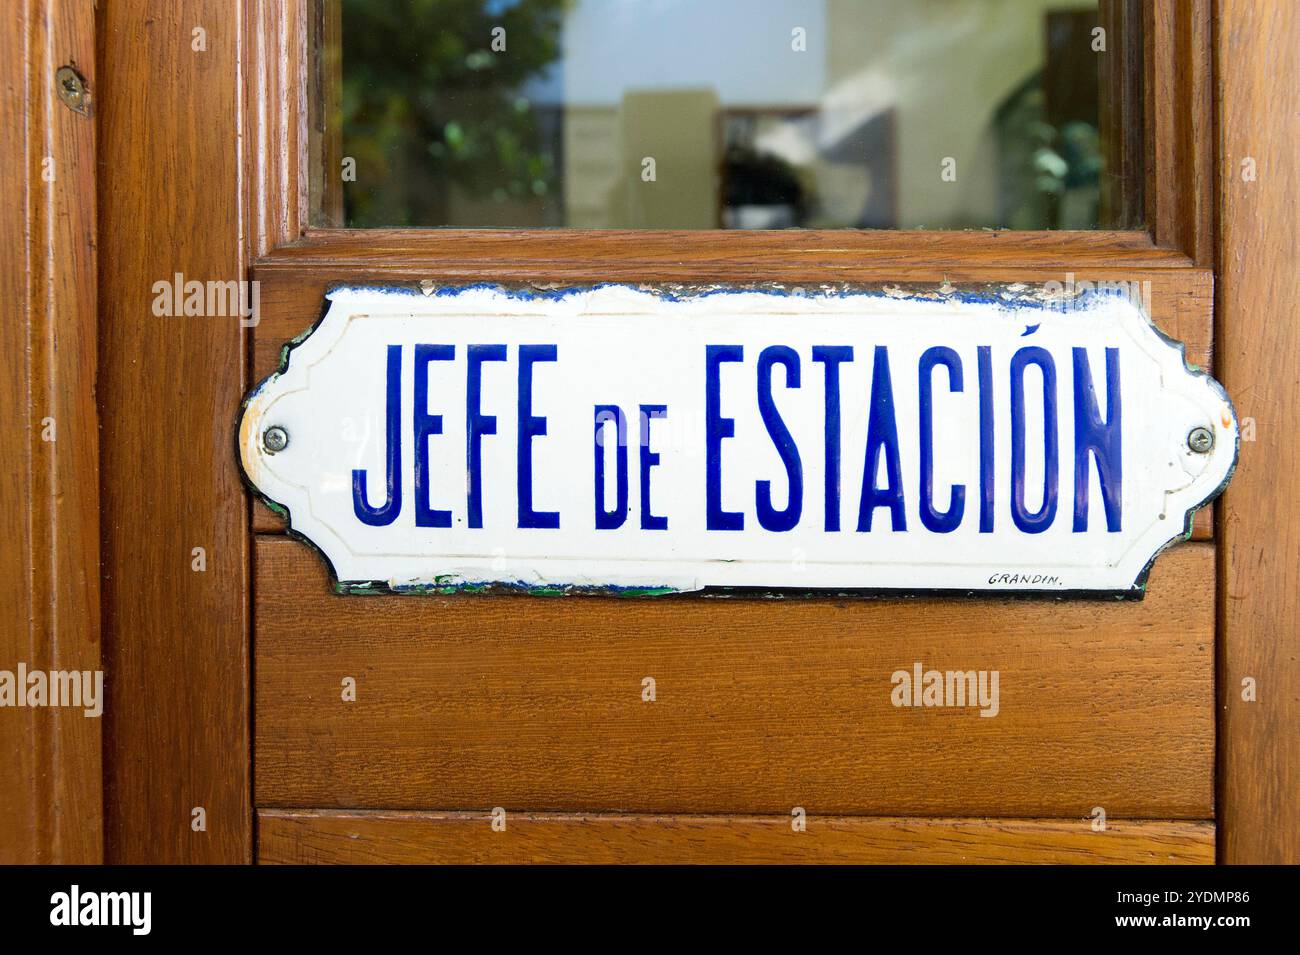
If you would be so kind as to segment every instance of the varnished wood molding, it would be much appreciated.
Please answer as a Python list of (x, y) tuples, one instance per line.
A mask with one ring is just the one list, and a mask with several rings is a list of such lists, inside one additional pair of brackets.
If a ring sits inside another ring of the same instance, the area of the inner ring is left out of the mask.
[[(1222, 859), (1230, 863), (1300, 864), (1300, 654), (1296, 648), (1300, 607), (1300, 445), (1294, 424), (1300, 417), (1300, 330), (1296, 317), (1300, 288), (1297, 243), (1300, 239), (1300, 176), (1296, 156), (1300, 138), (1300, 3), (1220, 0), (1216, 27), (1219, 112), (1218, 174), (1219, 234), (1218, 328), (1221, 376), (1246, 427), (1237, 472), (1222, 501), (1219, 535), (1223, 543), (1220, 589), (1220, 735)], [(1244, 699), (1246, 679), (1254, 682), (1254, 700)]]
[(550, 814), (506, 812), (494, 830), (490, 812), (348, 812), (321, 810), (260, 810), (258, 818), (258, 858), (261, 863), (574, 864), (746, 864), (799, 863), (840, 864), (1210, 864), (1214, 858), (1214, 828), (1211, 822), (1110, 820), (1104, 831), (1094, 831), (1089, 820), (838, 817), (805, 816), (803, 831), (795, 830), (791, 813), (775, 816), (644, 816), (613, 814)]
[[(234, 419), (245, 389), (246, 340), (237, 317), (154, 317), (152, 285), (177, 273), (199, 282), (247, 279), (246, 182), (241, 164), (253, 165), (260, 144), (242, 136), (240, 65), (248, 51), (237, 4), (221, 0), (118, 0), (100, 5), (97, 22), (102, 83), (99, 97), (100, 407), (103, 430), (103, 611), (110, 705), (106, 715), (106, 855), (115, 863), (250, 862), (252, 857), (251, 754), (249, 743), (249, 549), (246, 500), (235, 460)], [(192, 48), (192, 31), (200, 24), (206, 31), (206, 49)], [(195, 547), (204, 548), (205, 570), (194, 570)], [(207, 828), (198, 832), (192, 822), (202, 808)]]
[(1209, 266), (1214, 258), (1213, 164), (1214, 160), (1212, 56), (1212, 0), (1149, 0), (1143, 3), (1146, 74), (1145, 132), (1147, 223), (1159, 247), (1179, 251), (1199, 266)]
[[(95, 110), (98, 91), (91, 7), (73, 0), (23, 0), (7, 8), (0, 38), (0, 205), (6, 212), (0, 223), (0, 298), (6, 306), (0, 332), (0, 453), (6, 472), (0, 484), (0, 669), (79, 671), (92, 682), (101, 670), (99, 612), (99, 445), (94, 395), (96, 373), (95, 210)], [(101, 720), (72, 707), (0, 708), (0, 863), (94, 863), (102, 860)], [(74, 70), (85, 91), (72, 110), (56, 94), (56, 72), (63, 66)]]
[(504, 261), (539, 270), (639, 267), (654, 275), (673, 268), (698, 274), (749, 275), (751, 279), (821, 275), (832, 281), (843, 279), (839, 272), (884, 280), (907, 280), (916, 275), (942, 280), (943, 274), (981, 267), (1060, 271), (1086, 268), (1181, 269), (1193, 265), (1189, 257), (1175, 249), (1157, 247), (1146, 231), (1014, 231), (798, 230), (767, 231), (515, 230), (308, 229), (300, 240), (274, 249), (256, 262), (267, 269), (325, 264), (348, 267), (399, 265), (422, 269), (490, 268)]

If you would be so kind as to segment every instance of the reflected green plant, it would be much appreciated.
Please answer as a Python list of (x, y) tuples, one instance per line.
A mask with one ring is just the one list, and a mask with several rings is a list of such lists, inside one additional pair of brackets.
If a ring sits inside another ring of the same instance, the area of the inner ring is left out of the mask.
[(403, 3), (343, 0), (343, 86), (341, 95), (343, 154), (357, 159), (357, 182), (344, 182), (345, 220), (354, 227), (448, 225), (454, 195), (476, 200), (536, 199), (554, 194), (557, 177), (556, 158), (546, 146), (536, 110), (519, 90), (560, 56), (560, 30), (569, 0), (409, 0)]

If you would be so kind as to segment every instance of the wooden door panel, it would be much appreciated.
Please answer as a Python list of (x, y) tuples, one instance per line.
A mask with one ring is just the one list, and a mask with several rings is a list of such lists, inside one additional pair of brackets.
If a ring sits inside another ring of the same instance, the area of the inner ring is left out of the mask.
[(1033, 819), (998, 820), (846, 817), (807, 817), (805, 832), (793, 831), (790, 816), (653, 816), (516, 813), (507, 815), (505, 831), (493, 831), (489, 813), (350, 812), (263, 810), (258, 813), (259, 861), (272, 864), (477, 863), (599, 864), (656, 863), (1003, 864), (1211, 864), (1214, 860), (1214, 824), (1178, 821), (1115, 821), (1097, 833), (1088, 821)]
[[(102, 645), (109, 703), (104, 731), (104, 856), (110, 861), (248, 861), (255, 850), (264, 861), (1211, 861), (1218, 838), (1223, 862), (1296, 861), (1296, 663), (1283, 638), (1295, 616), (1294, 473), (1287, 422), (1300, 338), (1272, 313), (1295, 299), (1294, 256), (1278, 237), (1294, 233), (1297, 180), (1285, 158), (1295, 127), (1293, 60), (1300, 20), (1288, 4), (1163, 0), (1144, 5), (1142, 82), (1146, 227), (1130, 232), (945, 232), (619, 233), (307, 229), (310, 179), (338, 166), (311, 153), (312, 1), (116, 0), (97, 9), (94, 48), (68, 46), (93, 89), (98, 228), (82, 229), (67, 261), (98, 247), (98, 375), (85, 376), (85, 350), (45, 347), (14, 373), (60, 367), (59, 388), (98, 404), (104, 451), (90, 483), (102, 496)], [(1220, 376), (1260, 441), (1242, 444), (1242, 468), (1212, 531), (1210, 508), (1197, 515), (1193, 542), (1159, 557), (1145, 602), (778, 601), (333, 597), (318, 558), (241, 489), (232, 436), (240, 396), (275, 367), (282, 344), (319, 318), (325, 286), (343, 281), (952, 282), (1059, 281), (1067, 277), (1151, 280), (1153, 319), (1208, 367), (1213, 310)], [(913, 661), (1002, 671), (1002, 715), (889, 707), (888, 673)], [(153, 282), (176, 275), (205, 280), (261, 279), (263, 324), (250, 331), (203, 317), (150, 319)], [(53, 144), (61, 173), (50, 194), (91, 183)], [(492, 833), (483, 812), (500, 804), (511, 810), (508, 833)], [(1214, 783), (1216, 597), (1220, 779)], [(808, 833), (790, 833), (792, 805), (810, 810)], [(338, 699), (343, 675), (359, 679), (357, 703)], [(640, 678), (656, 676), (659, 700), (641, 703)], [(201, 57), (190, 46), (196, 23), (211, 31)], [(1094, 805), (1109, 814), (1105, 835), (1087, 825)], [(191, 827), (196, 807), (206, 811), (207, 831)], [(20, 62), (28, 79), (50, 71)]]
[[(1144, 602), (732, 600), (497, 597), (335, 597), (323, 566), (307, 546), (283, 536), (283, 521), (254, 505), (255, 786), (261, 859), (283, 861), (1213, 861), (1213, 710), (1214, 544), (1181, 545), (1159, 558)], [(1193, 188), (1160, 177), (1151, 190), (1154, 243), (1147, 233), (656, 233), (365, 231), (312, 230), (257, 260), (262, 322), (251, 334), (251, 380), (274, 372), (284, 344), (321, 317), (324, 291), (332, 284), (519, 282), (566, 284), (603, 281), (972, 284), (1076, 280), (1149, 282), (1152, 319), (1200, 366), (1210, 366), (1213, 281), (1204, 247), (1210, 235)], [(1002, 713), (983, 720), (974, 709), (923, 712), (891, 705), (891, 673), (917, 662), (938, 668), (1000, 670)], [(1178, 164), (1199, 182), (1205, 152), (1167, 122), (1204, 88), (1195, 83), (1154, 87), (1164, 172)], [(809, 810), (811, 839), (792, 843), (788, 812), (796, 804)], [(510, 810), (509, 834), (493, 833), (483, 812), (496, 805)], [(1087, 823), (1095, 806), (1111, 821), (1102, 843)], [(1213, 538), (1209, 509), (1197, 516), (1194, 538)], [(356, 703), (339, 698), (344, 677), (358, 681)], [(657, 679), (657, 701), (640, 699), (645, 676)]]
[[(1213, 809), (1213, 544), (1182, 544), (1158, 559), (1145, 601), (926, 601), (484, 597), (334, 596), (323, 563), (306, 545), (283, 536), (261, 535), (255, 547), (255, 796), (258, 807), (329, 807), (734, 813), (787, 813), (796, 804), (816, 813), (1087, 817), (1097, 805), (1116, 818), (1211, 818)], [(890, 703), (891, 674), (919, 662), (927, 667), (1000, 671), (1000, 713), (988, 720), (973, 709), (898, 709)], [(657, 701), (642, 702), (642, 679), (655, 678)], [(342, 702), (341, 680), (357, 682), (357, 701)]]

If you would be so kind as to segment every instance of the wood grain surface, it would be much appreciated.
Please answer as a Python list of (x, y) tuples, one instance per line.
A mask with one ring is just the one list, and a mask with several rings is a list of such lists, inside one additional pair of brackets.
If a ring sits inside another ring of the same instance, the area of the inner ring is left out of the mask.
[(493, 831), (491, 812), (431, 813), (261, 810), (258, 815), (258, 859), (260, 863), (321, 864), (469, 864), (492, 863), (567, 864), (774, 864), (784, 863), (859, 864), (1208, 864), (1214, 861), (1214, 826), (1210, 822), (1109, 820), (1104, 832), (1092, 831), (1090, 820), (835, 817), (806, 816), (804, 831), (793, 831), (791, 816), (660, 816), (506, 813), (504, 831)]
[[(1284, 411), (1297, 400), (1295, 323), (1264, 318), (1296, 297), (1294, 262), (1275, 226), (1295, 231), (1294, 84), (1277, 83), (1269, 40), (1295, 35), (1295, 11), (1225, 0), (1211, 32), (1208, 1), (1157, 0), (1148, 19), (1148, 214), (1152, 233), (861, 232), (753, 233), (307, 231), (306, 1), (114, 0), (98, 8), (100, 414), (103, 427), (103, 620), (110, 703), (105, 725), (107, 858), (117, 862), (249, 861), (254, 855), (253, 804), (261, 807), (257, 850), (263, 861), (428, 860), (647, 861), (664, 852), (677, 861), (1094, 861), (1209, 861), (1214, 850), (1215, 543), (1180, 545), (1159, 558), (1144, 602), (755, 600), (334, 597), (319, 559), (302, 543), (272, 534), (251, 537), (232, 436), (240, 397), (276, 366), (281, 345), (316, 320), (329, 283), (402, 281), (865, 282), (965, 283), (1099, 279), (1151, 281), (1153, 319), (1204, 366), (1211, 355), (1210, 35), (1217, 41), (1225, 120), (1219, 166), (1248, 151), (1282, 174), (1251, 192), (1220, 183), (1221, 330), (1236, 351), (1230, 374), (1260, 422), (1275, 421), (1267, 456), (1280, 470), (1255, 467), (1221, 532), (1223, 551), (1225, 859), (1297, 861), (1297, 657), (1287, 649), (1300, 581), (1287, 523), (1295, 492)], [(228, 318), (154, 318), (151, 285), (174, 275), (227, 282), (257, 260), (263, 321), (249, 336)], [(890, 674), (917, 661), (938, 669), (998, 669), (1001, 713), (890, 706)], [(1242, 674), (1258, 674), (1271, 694), (1246, 711), (1231, 697)], [(510, 810), (508, 833), (492, 833), (483, 813), (495, 805)], [(809, 832), (789, 832), (791, 806), (809, 809)], [(0, 590), (38, 609), (52, 592)], [(249, 693), (255, 690), (256, 767), (251, 766)], [(1104, 835), (1087, 825), (1094, 806), (1112, 820)], [(339, 699), (344, 676), (358, 681), (357, 702)], [(4, 397), (36, 405), (4, 375)], [(207, 51), (191, 49), (194, 25), (207, 27)], [(193, 547), (205, 547), (206, 571), (192, 571)], [(194, 807), (206, 810), (206, 832), (190, 828)], [(31, 552), (41, 539), (6, 523)], [(656, 679), (656, 701), (641, 700), (644, 677)], [(8, 168), (0, 176), (6, 196), (21, 185)], [(19, 772), (40, 772), (40, 745)], [(30, 434), (13, 448), (35, 462)], [(23, 494), (47, 479), (33, 466)], [(254, 531), (277, 526), (255, 509)]]
[(500, 263), (520, 262), (532, 269), (573, 269), (587, 273), (612, 269), (620, 276), (632, 269), (712, 271), (732, 277), (761, 270), (780, 278), (843, 271), (854, 278), (835, 276), (830, 280), (890, 281), (927, 280), (949, 270), (954, 281), (980, 270), (1000, 267), (1061, 272), (1100, 268), (1185, 269), (1194, 264), (1180, 249), (1158, 246), (1146, 231), (1020, 231), (998, 230), (940, 231), (880, 230), (674, 230), (308, 229), (300, 240), (274, 250), (257, 262), (261, 266), (299, 268), (312, 265), (389, 266), (441, 270), (461, 264), (479, 271), (493, 271)]
[(1211, 39), (1213, 12), (1212, 0), (1147, 0), (1143, 5), (1146, 76), (1145, 133), (1147, 223), (1158, 246), (1182, 251), (1199, 267), (1213, 264), (1213, 203), (1214, 123), (1212, 65), (1214, 49)]
[(312, 66), (308, 18), (318, 4), (313, 0), (245, 0), (222, 17), (223, 24), (232, 30), (242, 24), (236, 15), (242, 6), (244, 85), (243, 132), (249, 147), (243, 158), (245, 179), (242, 198), (246, 205), (246, 241), (250, 256), (257, 257), (300, 237), (307, 220), (309, 179), (324, 170), (314, 170), (309, 161), (308, 138), (308, 115), (315, 106), (307, 77)]
[[(99, 618), (99, 443), (96, 425), (95, 158), (94, 98), (97, 93), (92, 9), (73, 0), (21, 0), (8, 9), (0, 42), (0, 204), (7, 213), (0, 222), (0, 297), (5, 307), (0, 335), (0, 457), (6, 469), (0, 488), (0, 670), (76, 671), (92, 682), (102, 667)], [(5, 708), (0, 709), (0, 863), (88, 864), (103, 860), (101, 719), (85, 716), (86, 707)], [(56, 72), (65, 65), (76, 69), (89, 93), (74, 112), (56, 96)]]
[[(1144, 601), (832, 600), (558, 598), (498, 596), (338, 597), (329, 591), (324, 563), (299, 540), (263, 535), (256, 542), (256, 804), (260, 807), (459, 809), (498, 805), (519, 810), (739, 813), (782, 813), (799, 804), (814, 813), (1083, 817), (1099, 805), (1112, 817), (1205, 819), (1213, 815), (1213, 545), (1186, 543), (1159, 559)], [(1000, 713), (985, 719), (974, 709), (893, 707), (891, 675), (919, 661), (929, 670), (999, 670)], [(342, 680), (356, 680), (357, 701), (342, 701)], [(642, 701), (643, 678), (656, 680), (656, 701)]]
[[(233, 424), (244, 390), (245, 338), (237, 316), (155, 316), (153, 284), (180, 273), (185, 280), (229, 282), (247, 278), (241, 178), (241, 155), (240, 8), (222, 0), (193, 0), (182, 5), (151, 0), (113, 0), (98, 11), (100, 70), (100, 402), (103, 478), (103, 613), (109, 692), (106, 716), (106, 855), (118, 863), (249, 862), (252, 855), (249, 730), (249, 544), (246, 501), (236, 464)], [(199, 25), (206, 30), (206, 50), (195, 51), (193, 31)], [(195, 570), (195, 547), (204, 548), (205, 570)], [(193, 828), (196, 808), (206, 815), (206, 830)]]
[[(1300, 547), (1300, 446), (1294, 425), (1300, 414), (1300, 168), (1300, 4), (1223, 0), (1219, 3), (1217, 91), (1220, 99), (1218, 301), (1222, 377), (1248, 430), (1241, 444), (1239, 468), (1223, 500), (1220, 534), (1224, 544), (1220, 593), (1222, 860), (1231, 863), (1300, 863)], [(1254, 702), (1243, 699), (1247, 678), (1256, 684)], [(1245, 178), (1247, 159), (1253, 164), (1254, 177)]]

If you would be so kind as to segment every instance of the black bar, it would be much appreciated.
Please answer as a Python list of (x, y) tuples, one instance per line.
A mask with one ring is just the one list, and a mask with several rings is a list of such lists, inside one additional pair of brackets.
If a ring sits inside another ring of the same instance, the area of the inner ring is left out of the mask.
[[(1231, 943), (1258, 928), (1278, 930), (1294, 924), (1294, 868), (1065, 867), (925, 868), (492, 868), (178, 868), (0, 868), (0, 930), (7, 944), (37, 933), (53, 938), (78, 934), (78, 942), (164, 940), (215, 943), (227, 940), (259, 944), (279, 938), (299, 944), (390, 941), (411, 948), (465, 948), (510, 937), (536, 942), (562, 942), (597, 931), (611, 950), (641, 943), (671, 948), (721, 933), (732, 948), (751, 936), (771, 945), (781, 936), (839, 935), (842, 942), (921, 945), (954, 938), (980, 947), (1015, 940), (1075, 940), (1101, 935), (1149, 940), (1197, 933)], [(52, 925), (69, 919), (74, 884), (82, 919), (97, 911), (119, 911), (118, 926)], [(104, 898), (105, 893), (148, 892), (148, 935), (142, 933), (145, 896)]]

